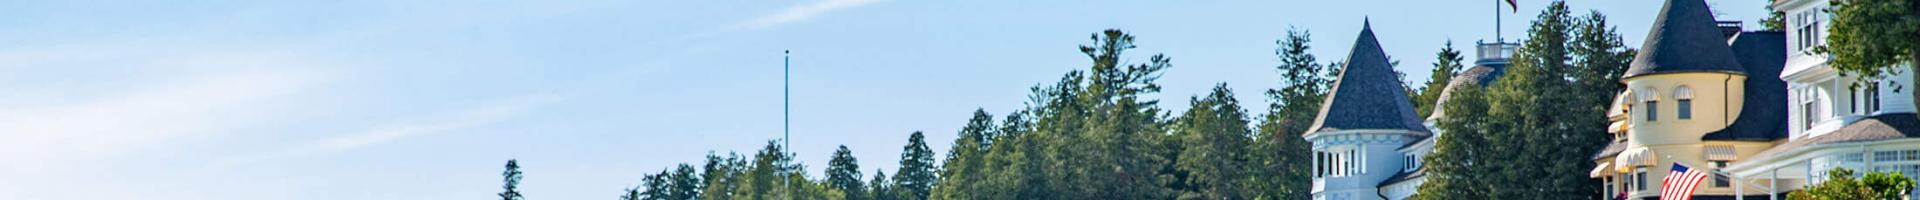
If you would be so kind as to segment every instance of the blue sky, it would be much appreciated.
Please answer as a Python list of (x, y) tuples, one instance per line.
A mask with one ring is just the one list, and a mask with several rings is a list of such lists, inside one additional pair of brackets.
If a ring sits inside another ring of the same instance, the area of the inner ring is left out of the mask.
[[(486, 199), (498, 192), (501, 163), (518, 157), (528, 174), (523, 187), (532, 199), (611, 199), (642, 176), (679, 162), (697, 162), (709, 151), (750, 153), (781, 134), (781, 50), (793, 50), (793, 146), (816, 176), (835, 145), (848, 144), (866, 169), (893, 169), (907, 133), (926, 130), (931, 147), (942, 154), (972, 109), (983, 108), (997, 115), (1020, 107), (1030, 86), (1056, 80), (1062, 73), (1088, 66), (1075, 47), (1096, 31), (1119, 27), (1139, 37), (1129, 60), (1142, 61), (1154, 52), (1172, 56), (1174, 67), (1163, 77), (1162, 107), (1184, 111), (1187, 97), (1205, 92), (1214, 83), (1227, 82), (1256, 114), (1267, 101), (1259, 92), (1277, 86), (1272, 49), (1289, 25), (1313, 31), (1315, 52), (1325, 62), (1343, 58), (1363, 18), (1370, 18), (1386, 50), (1400, 60), (1409, 82), (1424, 82), (1434, 53), (1449, 38), (1462, 50), (1476, 40), (1492, 37), (1492, 1), (1349, 1), (1091, 2), (1044, 1), (986, 2), (841, 0), (768, 1), (98, 1), (8, 1), (0, 10), (0, 95), (0, 178), (0, 199)], [(1575, 0), (1573, 8), (1606, 12), (1631, 45), (1638, 46), (1662, 0)], [(1761, 17), (1763, 0), (1709, 0), (1722, 19), (1753, 21)], [(1507, 13), (1505, 34), (1516, 39), (1546, 1), (1520, 0), (1519, 13)]]

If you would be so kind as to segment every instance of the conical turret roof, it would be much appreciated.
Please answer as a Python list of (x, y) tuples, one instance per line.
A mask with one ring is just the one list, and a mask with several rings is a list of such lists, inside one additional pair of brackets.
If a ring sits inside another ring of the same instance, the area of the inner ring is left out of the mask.
[(1719, 72), (1737, 74), (1743, 74), (1744, 70), (1731, 50), (1723, 33), (1715, 24), (1715, 20), (1707, 4), (1702, 0), (1668, 0), (1654, 23), (1642, 47), (1625, 73), (1622, 78), (1653, 74), (1683, 72)]
[(1345, 63), (1341, 68), (1315, 121), (1307, 134), (1326, 131), (1372, 129), (1407, 130), (1423, 133), (1428, 132), (1416, 115), (1410, 100), (1391, 64), (1376, 38), (1369, 23), (1363, 23), (1363, 27)]

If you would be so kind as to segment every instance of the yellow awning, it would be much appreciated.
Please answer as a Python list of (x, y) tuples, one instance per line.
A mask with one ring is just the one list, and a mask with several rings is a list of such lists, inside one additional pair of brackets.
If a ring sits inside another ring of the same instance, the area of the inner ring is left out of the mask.
[(1625, 121), (1618, 121), (1610, 124), (1607, 130), (1609, 134), (1610, 133), (1621, 133), (1626, 131), (1630, 128), (1629, 124)]
[(1633, 167), (1642, 166), (1650, 166), (1656, 164), (1657, 160), (1653, 152), (1648, 150), (1644, 147), (1634, 147), (1628, 149), (1617, 155), (1614, 161), (1614, 166), (1618, 172), (1627, 172), (1631, 171)]
[(1604, 176), (1606, 174), (1602, 172), (1604, 172), (1611, 166), (1612, 166), (1611, 162), (1603, 161), (1590, 171), (1590, 178), (1596, 178)]

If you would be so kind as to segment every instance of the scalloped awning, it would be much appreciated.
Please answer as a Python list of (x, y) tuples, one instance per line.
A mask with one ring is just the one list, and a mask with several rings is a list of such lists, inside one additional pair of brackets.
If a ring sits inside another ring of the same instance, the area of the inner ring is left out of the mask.
[(1628, 172), (1634, 167), (1655, 165), (1657, 160), (1653, 151), (1650, 151), (1644, 147), (1635, 147), (1626, 150), (1619, 154), (1613, 162), (1617, 171), (1622, 172)]

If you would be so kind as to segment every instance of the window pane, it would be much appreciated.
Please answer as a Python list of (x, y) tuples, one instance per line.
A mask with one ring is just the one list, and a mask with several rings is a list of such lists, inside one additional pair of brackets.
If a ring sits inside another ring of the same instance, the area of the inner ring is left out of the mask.
[(1899, 153), (1901, 152), (1895, 151), (1878, 151), (1873, 153), (1873, 161), (1894, 161), (1899, 159)]
[(1691, 99), (1682, 99), (1682, 100), (1678, 100), (1677, 105), (1677, 115), (1679, 119), (1691, 119)]
[(1646, 102), (1646, 107), (1645, 111), (1646, 115), (1646, 121), (1656, 121), (1658, 115), (1657, 111), (1658, 105), (1657, 107), (1657, 102)]
[(1714, 177), (1714, 181), (1713, 186), (1719, 188), (1723, 188), (1730, 187), (1731, 183), (1731, 181), (1729, 177), (1721, 175), (1715, 174)]

